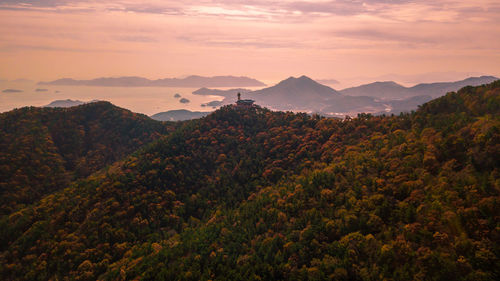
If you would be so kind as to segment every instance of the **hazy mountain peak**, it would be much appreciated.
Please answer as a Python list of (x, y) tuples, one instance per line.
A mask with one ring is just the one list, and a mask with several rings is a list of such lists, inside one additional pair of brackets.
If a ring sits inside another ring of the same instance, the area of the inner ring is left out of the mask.
[(392, 81), (381, 81), (341, 90), (341, 93), (345, 95), (356, 96), (369, 96), (384, 99), (401, 99), (418, 96), (429, 96), (436, 97), (441, 96), (451, 91), (455, 91), (465, 86), (475, 86), (492, 82), (498, 79), (498, 78), (491, 76), (482, 76), (480, 77), (471, 77), (460, 81), (450, 82), (424, 83), (419, 84), (412, 87), (405, 87)]
[(291, 85), (298, 86), (296, 85), (303, 86), (311, 86), (311, 85), (330, 88), (330, 87), (323, 85), (312, 79), (304, 75), (301, 76), (297, 78), (292, 76), (284, 80), (283, 80), (276, 85), (274, 86), (284, 86), (282, 85), (291, 86)]
[(277, 109), (289, 110), (292, 109), (300, 109), (304, 110), (308, 107), (312, 107), (315, 109), (319, 109), (326, 102), (341, 95), (337, 91), (327, 86), (323, 85), (304, 75), (297, 78), (295, 77), (290, 77), (273, 86), (249, 93), (249, 98), (254, 99), (259, 104), (267, 105)]
[(297, 78), (293, 76), (288, 77), (287, 79), (280, 81), (277, 85), (288, 82), (291, 82), (297, 80)]
[(290, 76), (290, 77), (286, 79), (281, 81), (280, 83), (283, 82), (289, 81), (287, 82), (294, 81), (306, 81), (313, 82), (317, 83), (317, 82), (305, 75), (303, 75), (299, 77)]
[(483, 76), (474, 77), (470, 77), (464, 80), (465, 81), (483, 80), (498, 80), (498, 78), (494, 76), (488, 75), (481, 75)]

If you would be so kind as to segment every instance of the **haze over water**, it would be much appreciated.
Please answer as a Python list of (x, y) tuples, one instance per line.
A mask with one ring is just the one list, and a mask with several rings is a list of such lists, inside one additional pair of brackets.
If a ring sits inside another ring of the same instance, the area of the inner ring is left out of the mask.
[[(106, 100), (116, 105), (130, 110), (136, 112), (151, 115), (156, 113), (174, 109), (186, 109), (194, 111), (209, 111), (214, 110), (210, 107), (202, 107), (201, 104), (216, 100), (222, 100), (224, 97), (214, 96), (193, 95), (192, 92), (199, 88), (145, 87), (111, 87), (89, 86), (65, 86), (37, 85), (33, 82), (8, 82), (4, 81), (0, 83), (0, 113), (25, 106), (44, 106), (55, 100), (64, 100), (68, 99), (88, 102), (94, 100)], [(10, 89), (22, 90), (22, 92), (2, 93), (1, 90)], [(188, 99), (190, 103), (179, 103), (182, 97)], [(177, 93), (181, 94), (181, 98), (177, 98), (173, 97)], [(36, 89), (45, 89), (48, 91), (36, 91)]]

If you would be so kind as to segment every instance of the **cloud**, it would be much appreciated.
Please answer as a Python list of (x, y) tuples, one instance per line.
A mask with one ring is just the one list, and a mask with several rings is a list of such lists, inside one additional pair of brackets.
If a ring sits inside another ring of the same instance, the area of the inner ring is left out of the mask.
[(194, 17), (198, 16), (230, 18), (237, 20), (253, 20), (303, 22), (312, 21), (322, 18), (334, 16), (348, 16), (363, 15), (379, 17), (387, 19), (417, 21), (422, 20), (434, 21), (447, 20), (459, 21), (464, 18), (473, 17), (485, 20), (494, 20), (500, 13), (500, 2), (493, 0), (470, 1), (464, 0), (444, 0), (440, 1), (408, 0), (345, 0), (327, 1), (315, 0), (309, 1), (287, 0), (278, 1), (262, 0), (234, 0), (200, 1), (189, 0), (185, 1), (169, 1), (147, 0), (139, 2), (130, 0), (118, 0), (102, 2), (83, 0), (5, 0), (0, 3), (0, 9), (48, 10), (62, 12), (84, 12), (101, 11), (142, 13)]
[(78, 1), (74, 0), (70, 1), (66, 0), (3, 0), (1, 5), (23, 6), (30, 7), (28, 6), (37, 7), (54, 7), (62, 5), (73, 2), (87, 2), (85, 1)]
[(244, 47), (268, 49), (273, 48), (292, 48), (296, 49), (301, 48), (306, 48), (306, 46), (299, 42), (290, 42), (290, 40), (269, 39), (261, 38), (263, 37), (258, 38), (248, 37), (250, 36), (241, 37), (234, 35), (224, 35), (220, 36), (209, 35), (189, 34), (189, 36), (180, 36), (176, 38), (182, 41), (199, 45), (210, 46), (217, 46), (235, 48), (240, 48)]
[(136, 1), (128, 2), (118, 1), (114, 4), (109, 6), (107, 9), (113, 11), (131, 12), (138, 13), (154, 14), (173, 15), (183, 15), (185, 14), (184, 10), (186, 6), (176, 1), (142, 1), (138, 3)]
[(44, 45), (0, 45), (0, 52), (11, 52), (34, 51), (39, 51), (62, 52), (66, 52), (89, 53), (125, 53), (130, 51), (113, 49), (93, 48), (92, 47), (86, 48), (82, 48), (64, 47)]
[(359, 39), (363, 39), (373, 41), (386, 41), (403, 43), (424, 44), (433, 44), (439, 42), (439, 38), (435, 38), (428, 35), (427, 36), (420, 34), (413, 34), (409, 32), (399, 33), (396, 31), (379, 30), (371, 28), (364, 28), (360, 29), (352, 29), (340, 30), (331, 32), (331, 34), (338, 37), (342, 37)]
[(341, 1), (319, 2), (310, 2), (302, 1), (300, 2), (295, 2), (289, 3), (282, 5), (283, 9), (293, 12), (298, 12), (306, 14), (310, 14), (311, 13), (315, 14), (344, 15), (353, 15), (362, 13), (366, 11), (366, 8), (363, 2), (357, 1)]
[(137, 35), (126, 35), (122, 36), (117, 36), (113, 38), (118, 41), (131, 42), (138, 42), (147, 43), (152, 42), (156, 42), (158, 41), (154, 38), (149, 36)]

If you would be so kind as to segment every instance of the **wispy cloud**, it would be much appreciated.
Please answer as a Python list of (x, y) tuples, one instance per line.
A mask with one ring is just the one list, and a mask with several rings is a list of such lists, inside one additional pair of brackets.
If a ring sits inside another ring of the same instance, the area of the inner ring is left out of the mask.
[(401, 20), (427, 20), (431, 21), (450, 20), (457, 21), (469, 17), (478, 17), (484, 20), (491, 20), (498, 16), (500, 8), (498, 1), (490, 0), (469, 1), (465, 0), (446, 0), (442, 1), (406, 0), (397, 1), (385, 0), (344, 0), (328, 1), (314, 0), (310, 1), (288, 0), (275, 1), (263, 0), (252, 0), (186, 1), (168, 1), (146, 0), (139, 3), (135, 1), (119, 0), (101, 2), (85, 0), (5, 0), (0, 3), (0, 9), (46, 10), (71, 12), (96, 11), (105, 11), (145, 13), (169, 15), (202, 16), (224, 17), (245, 20), (251, 19), (260, 20), (265, 19), (269, 20), (310, 21), (320, 18), (334, 16), (353, 16), (358, 15), (381, 16), (385, 18)]
[(85, 48), (85, 47), (78, 48), (68, 47), (55, 46), (45, 45), (0, 45), (0, 52), (13, 52), (36, 51), (41, 51), (60, 52), (64, 52), (87, 53), (126, 53), (130, 51), (125, 50), (113, 49), (109, 49), (90, 47)]
[(398, 31), (391, 31), (380, 29), (369, 28), (355, 29), (348, 29), (333, 31), (332, 30), (331, 34), (337, 37), (353, 38), (363, 40), (386, 42), (410, 43), (415, 44), (437, 44), (441, 39), (434, 36), (414, 34), (408, 32), (402, 33), (398, 33)]
[(245, 47), (263, 49), (274, 49), (278, 48), (285, 49), (303, 49), (308, 47), (300, 42), (291, 42), (288, 40), (282, 39), (262, 40), (262, 38), (255, 38), (232, 36), (228, 36), (226, 37), (222, 36), (218, 38), (211, 38), (211, 36), (203, 35), (195, 35), (191, 34), (190, 36), (180, 36), (176, 39), (186, 42), (203, 46), (219, 46), (231, 48), (240, 48)]

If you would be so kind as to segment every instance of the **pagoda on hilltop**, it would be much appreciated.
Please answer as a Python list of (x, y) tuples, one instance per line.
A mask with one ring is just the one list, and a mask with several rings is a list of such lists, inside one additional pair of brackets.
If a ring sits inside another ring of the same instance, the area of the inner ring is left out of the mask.
[(254, 102), (256, 101), (249, 99), (241, 99), (241, 93), (238, 92), (237, 97), (236, 106), (239, 108), (250, 108), (254, 106)]

